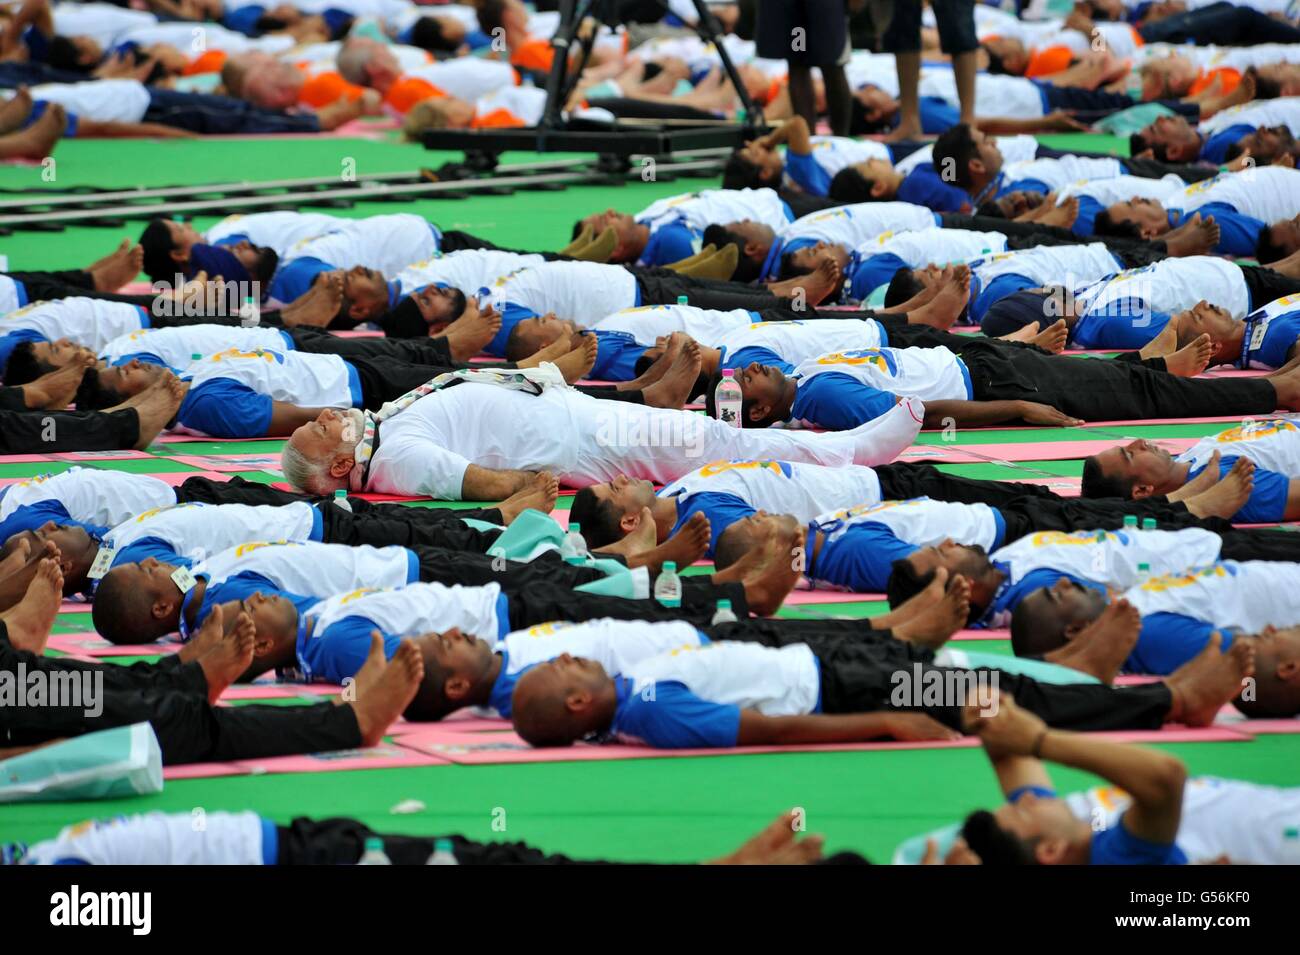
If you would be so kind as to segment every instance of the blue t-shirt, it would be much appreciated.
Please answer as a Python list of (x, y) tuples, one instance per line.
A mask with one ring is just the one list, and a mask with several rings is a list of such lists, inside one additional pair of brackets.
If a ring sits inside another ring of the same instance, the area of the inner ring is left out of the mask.
[(1078, 214), (1071, 228), (1072, 232), (1077, 235), (1091, 237), (1094, 233), (1094, 224), (1096, 216), (1105, 208), (1098, 200), (1090, 196), (1080, 195), (1078, 199)]
[(971, 201), (966, 192), (954, 185), (943, 181), (932, 163), (921, 163), (908, 173), (900, 185), (895, 200), (924, 206), (936, 212), (960, 212), (970, 208)]
[(784, 167), (785, 173), (792, 181), (809, 194), (819, 196), (827, 196), (831, 182), (831, 176), (816, 161), (811, 153), (804, 154), (796, 153), (793, 149), (787, 148)]
[[(183, 426), (219, 438), (248, 438), (265, 436), (271, 423), (274, 401), (270, 396), (255, 391), (244, 383), (229, 378), (214, 378), (203, 382), (189, 391), (181, 403), (177, 419)], [(359, 376), (354, 366), (346, 362), (353, 407), (363, 407), (363, 400)]]
[(1217, 254), (1244, 257), (1254, 256), (1261, 234), (1268, 224), (1260, 220), (1239, 212), (1230, 204), (1223, 202), (1215, 202), (1204, 205), (1193, 211), (1201, 213), (1202, 218), (1213, 216), (1220, 229), (1220, 239), (1214, 250)]
[(1108, 302), (1105, 307), (1091, 310), (1077, 321), (1071, 332), (1071, 340), (1077, 348), (1094, 349), (1107, 348), (1136, 350), (1148, 345), (1166, 326), (1171, 318), (1169, 314), (1148, 309), (1144, 300), (1136, 295)]
[(1125, 825), (1125, 817), (1121, 816), (1116, 825), (1093, 834), (1091, 842), (1089, 865), (1185, 865), (1189, 862), (1184, 852), (1174, 843), (1164, 844), (1151, 842), (1129, 832)]
[[(1201, 652), (1216, 628), (1208, 622), (1178, 613), (1161, 612), (1144, 615), (1137, 643), (1123, 665), (1125, 672), (1141, 674), (1168, 675)], [(1232, 635), (1228, 630), (1220, 629), (1223, 638), (1222, 649), (1225, 653), (1231, 644)]]
[[(1233, 519), (1239, 523), (1275, 523), (1285, 520), (1290, 481), (1287, 476), (1277, 472), (1256, 468), (1253, 477), (1253, 488), (1245, 505), (1236, 512)], [(1238, 456), (1220, 458), (1220, 474), (1225, 478)], [(1204, 466), (1188, 471), (1187, 481), (1193, 480), (1204, 470)]]
[[(995, 594), (989, 606), (975, 627), (979, 628), (986, 627), (988, 619), (994, 616), (1013, 612), (1022, 600), (1029, 594), (1040, 588), (1052, 586), (1062, 579), (1068, 579), (1082, 586), (1105, 593), (1104, 585), (1051, 568), (1044, 567), (1032, 570), (1015, 583), (1005, 583)], [(1009, 566), (994, 561), (994, 566), (1009, 576)]]
[(677, 220), (666, 224), (651, 232), (647, 245), (641, 256), (638, 264), (648, 266), (658, 266), (670, 264), (692, 256), (696, 251), (694, 243), (701, 236), (683, 220)]
[(1258, 363), (1274, 369), (1282, 367), (1288, 360), (1289, 353), (1300, 337), (1300, 308), (1295, 311), (1275, 316), (1268, 325), (1263, 340), (1257, 348), (1250, 347), (1255, 326), (1251, 316), (1247, 316), (1243, 342), (1243, 354), (1236, 364), (1240, 368), (1247, 368), (1253, 363)]
[(777, 368), (787, 375), (792, 374), (795, 367), (766, 346), (750, 345), (732, 352), (726, 346), (722, 346), (720, 359), (719, 370), (730, 368), (734, 370), (743, 368), (752, 363), (757, 363)]
[(1226, 154), (1230, 146), (1256, 130), (1249, 124), (1235, 124), (1209, 136), (1203, 143), (1200, 153), (1200, 159), (1219, 165), (1227, 162)]
[(636, 363), (647, 350), (647, 346), (639, 344), (631, 333), (622, 331), (595, 330), (598, 344), (596, 360), (588, 377), (596, 380), (621, 382), (630, 381), (637, 377), (636, 370)]
[(875, 289), (892, 281), (895, 274), (901, 269), (909, 267), (908, 263), (896, 254), (889, 252), (862, 257), (856, 250), (850, 256), (844, 270), (847, 281), (844, 291), (846, 297), (858, 301), (865, 301)]
[(301, 257), (286, 262), (277, 271), (270, 285), (270, 296), (282, 302), (292, 302), (310, 290), (317, 276), (333, 270), (335, 266), (313, 257)]
[[(501, 312), (501, 325), (498, 331), (484, 349), (485, 354), (500, 358), (504, 358), (506, 354), (506, 348), (509, 337), (516, 325), (523, 320), (539, 317), (537, 313), (530, 309), (514, 303), (506, 303)], [(490, 289), (484, 288), (479, 291), (480, 296), (490, 294)], [(440, 287), (446, 287), (441, 283), (434, 283)]]
[(807, 577), (863, 593), (883, 593), (887, 588), (893, 561), (908, 557), (920, 548), (899, 539), (887, 525), (874, 523), (865, 523), (852, 526), (833, 540), (827, 539), (817, 553), (814, 548), (815, 524), (809, 531), (806, 553), (810, 555), (815, 553), (806, 572)]
[(838, 372), (827, 372), (799, 381), (791, 411), (790, 419), (808, 422), (819, 428), (836, 431), (850, 430), (883, 415), (892, 409), (898, 400), (896, 395), (872, 387), (847, 374)]
[[(26, 531), (34, 531), (49, 521), (64, 525), (79, 524), (89, 529), (94, 526), (74, 521), (61, 501), (54, 499), (48, 499), (17, 507), (0, 522), (0, 545), (15, 534)], [(0, 501), (8, 488), (0, 488)]]
[(616, 707), (610, 730), (618, 736), (659, 748), (714, 748), (733, 747), (737, 744), (741, 711), (741, 707), (731, 704), (720, 704), (701, 699), (679, 682), (657, 682), (652, 695), (635, 691), (631, 678), (616, 677)]
[(676, 497), (678, 518), (669, 535), (675, 534), (695, 513), (704, 513), (709, 520), (711, 537), (706, 555), (713, 557), (719, 536), (734, 523), (754, 514), (756, 510), (741, 498), (733, 494), (717, 492), (699, 492), (691, 494), (682, 493)]

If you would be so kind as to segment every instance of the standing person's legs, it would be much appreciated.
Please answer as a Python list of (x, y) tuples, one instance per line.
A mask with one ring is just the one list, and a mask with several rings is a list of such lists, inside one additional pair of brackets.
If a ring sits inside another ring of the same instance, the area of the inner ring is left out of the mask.
[(971, 124), (975, 122), (975, 95), (977, 70), (976, 53), (979, 45), (975, 30), (974, 13), (974, 0), (932, 0), (942, 51), (951, 57), (960, 106), (961, 122)]
[(919, 109), (919, 84), (921, 60), (921, 0), (896, 0), (891, 4), (874, 3), (873, 12), (892, 7), (892, 17), (883, 33), (882, 44), (884, 51), (895, 54), (899, 86), (900, 118), (899, 124), (889, 138), (897, 140), (913, 140), (922, 138), (922, 130)]

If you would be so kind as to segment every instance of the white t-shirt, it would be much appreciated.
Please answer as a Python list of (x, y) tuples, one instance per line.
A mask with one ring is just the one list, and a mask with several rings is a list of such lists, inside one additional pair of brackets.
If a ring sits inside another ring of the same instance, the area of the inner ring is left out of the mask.
[(176, 553), (193, 561), (202, 561), (208, 556), (250, 541), (275, 540), (302, 542), (310, 540), (317, 514), (308, 502), (295, 502), (280, 506), (254, 506), (238, 504), (212, 505), (193, 502), (148, 510), (117, 525), (105, 536), (104, 545), (119, 551), (144, 538), (157, 538), (170, 544)]
[(829, 136), (810, 136), (811, 155), (815, 163), (831, 178), (845, 168), (874, 159), (882, 159), (893, 162), (887, 145), (873, 140), (857, 140), (843, 137)]
[(818, 211), (797, 219), (778, 231), (780, 238), (788, 242), (793, 239), (810, 239), (838, 245), (851, 249), (873, 240), (886, 231), (901, 232), (931, 228), (936, 225), (936, 214), (926, 207), (904, 202), (866, 202)]
[(1250, 422), (1204, 438), (1191, 448), (1175, 457), (1179, 462), (1191, 462), (1196, 469), (1207, 463), (1214, 451), (1219, 451), (1223, 457), (1245, 456), (1262, 469), (1276, 472), (1292, 478), (1300, 478), (1300, 419), (1290, 417)]
[(147, 353), (156, 356), (166, 364), (175, 368), (189, 367), (193, 354), (210, 355), (228, 349), (247, 351), (266, 349), (281, 351), (294, 348), (292, 339), (278, 329), (270, 327), (247, 328), (236, 326), (204, 324), (153, 329), (142, 329), (114, 338), (98, 351), (100, 358), (112, 363), (127, 355), (138, 353)]
[(259, 394), (267, 395), (273, 400), (309, 407), (352, 408), (354, 404), (349, 367), (341, 356), (263, 349), (250, 352), (228, 349), (210, 355), (190, 364), (186, 371), (185, 379), (191, 381), (191, 391), (196, 391), (204, 382), (222, 378), (238, 381)]
[(848, 352), (829, 353), (803, 362), (796, 366), (794, 377), (804, 380), (829, 372), (846, 374), (875, 389), (897, 395), (918, 397), (925, 401), (938, 400), (969, 400), (971, 396), (967, 377), (960, 359), (945, 347), (932, 348), (878, 349), (858, 349)]
[(419, 215), (398, 213), (353, 220), (329, 233), (298, 243), (286, 252), (285, 259), (312, 257), (338, 268), (362, 266), (380, 271), (387, 277), (394, 276), (413, 263), (429, 259), (438, 252), (438, 240), (429, 222)]
[(102, 470), (74, 467), (62, 473), (31, 478), (7, 486), (0, 497), (0, 519), (6, 518), (18, 508), (50, 500), (59, 501), (72, 519), (101, 526), (112, 526), (148, 509), (167, 506), (177, 503), (173, 487), (153, 477), (110, 470)]
[(657, 655), (631, 667), (622, 674), (633, 679), (633, 693), (642, 693), (657, 683), (680, 682), (693, 694), (707, 701), (753, 709), (770, 716), (810, 714), (816, 706), (820, 690), (819, 671), (815, 656), (806, 644), (794, 644), (779, 648), (771, 648), (751, 643), (715, 642), (696, 649), (681, 649)]
[[(470, 102), (502, 89), (516, 85), (517, 76), (512, 66), (504, 60), (492, 60), (479, 57), (459, 57), (426, 64), (407, 71), (406, 76), (422, 79), (451, 96)], [(441, 12), (435, 9), (433, 13)]]
[(145, 327), (146, 312), (142, 307), (125, 303), (81, 297), (72, 297), (33, 303), (0, 316), (0, 335), (22, 330), (32, 330), (51, 342), (66, 338), (75, 343), (98, 351), (115, 338)]
[(792, 514), (802, 522), (808, 522), (833, 509), (861, 505), (869, 506), (880, 502), (880, 483), (875, 471), (868, 467), (852, 465), (841, 468), (781, 461), (716, 461), (695, 470), (664, 487), (657, 495), (664, 497), (687, 497), (700, 493), (721, 493), (735, 495), (757, 510), (780, 514)]
[(1211, 179), (1193, 184), (1163, 202), (1167, 208), (1180, 210), (1186, 215), (1206, 205), (1213, 203), (1225, 203), (1244, 215), (1250, 216), (1270, 225), (1300, 215), (1300, 170), (1277, 166), (1263, 166), (1236, 172), (1223, 173)]
[(879, 524), (888, 527), (899, 540), (921, 547), (935, 545), (949, 538), (958, 543), (981, 546), (989, 551), (998, 542), (999, 524), (993, 508), (983, 503), (966, 504), (938, 501), (923, 497), (902, 501), (885, 501), (822, 513), (815, 518), (830, 542), (837, 539), (852, 527), (864, 524)]
[(307, 617), (314, 621), (313, 639), (322, 636), (330, 625), (348, 617), (363, 617), (372, 621), (377, 629), (387, 635), (411, 635), (457, 628), (464, 633), (494, 640), (502, 630), (497, 611), (501, 589), (495, 582), (482, 586), (450, 586), (429, 582), (416, 582), (408, 585), (381, 589), (370, 587), (338, 594), (312, 607)]
[(1220, 628), (1231, 628), (1247, 634), (1258, 633), (1268, 626), (1284, 628), (1300, 624), (1300, 606), (1294, 598), (1300, 590), (1300, 564), (1268, 561), (1223, 561), (1177, 574), (1157, 576), (1125, 591), (1124, 596), (1145, 616), (1156, 613), (1178, 614), (1196, 619)]
[(244, 543), (213, 555), (193, 568), (194, 575), (206, 574), (214, 585), (241, 573), (253, 573), (263, 576), (279, 589), (302, 596), (328, 597), (351, 591), (361, 586), (404, 587), (413, 577), (413, 552), (401, 546), (372, 547), (312, 542), (267, 541)]
[(1059, 158), (1047, 158), (1005, 163), (1002, 170), (1007, 184), (1023, 180), (1037, 180), (1044, 183), (1052, 190), (1058, 190), (1081, 180), (1105, 179), (1121, 175), (1125, 171), (1118, 160), (1106, 158), (1089, 158), (1067, 155)]
[(873, 319), (811, 319), (752, 323), (723, 336), (719, 342), (729, 357), (744, 348), (757, 347), (769, 349), (785, 361), (795, 365), (831, 353), (878, 348), (885, 344), (885, 333), (880, 323)]
[(892, 254), (902, 260), (908, 267), (917, 268), (933, 264), (946, 264), (966, 261), (977, 256), (1005, 251), (1007, 239), (1002, 233), (930, 227), (908, 232), (885, 232), (872, 241), (859, 245), (855, 251), (860, 258), (865, 259), (879, 255)]
[(656, 201), (635, 216), (635, 221), (651, 227), (652, 231), (667, 223), (682, 220), (694, 229), (702, 230), (713, 224), (724, 224), (748, 219), (778, 229), (788, 225), (787, 207), (776, 191), (768, 188), (752, 189), (714, 189), (680, 195)]
[(21, 307), (25, 301), (25, 295), (20, 298), (17, 281), (7, 276), (0, 275), (0, 317)]
[(149, 90), (140, 82), (132, 79), (104, 79), (65, 84), (43, 84), (32, 87), (30, 91), (32, 99), (60, 104), (70, 113), (96, 121), (134, 123), (142, 122), (151, 102)]
[(1183, 180), (1171, 173), (1159, 179), (1142, 178), (1137, 176), (1123, 175), (1105, 179), (1083, 180), (1067, 185), (1058, 192), (1058, 205), (1062, 204), (1069, 198), (1075, 196), (1087, 197), (1095, 200), (1103, 207), (1135, 198), (1150, 198), (1162, 202), (1186, 189), (1187, 185)]
[(540, 254), (524, 254), (494, 250), (462, 250), (438, 256), (408, 266), (396, 275), (404, 294), (437, 283), (443, 284), (471, 295), (481, 288), (492, 284), (496, 279), (519, 269), (542, 264), (546, 261)]
[(969, 264), (972, 272), (985, 287), (997, 277), (1006, 274), (1023, 276), (1040, 285), (1059, 284), (1069, 288), (1096, 281), (1122, 270), (1123, 266), (1103, 243), (1092, 243), (1085, 245), (1038, 246), (1027, 249), (1003, 252), (972, 260)]
[[(1035, 83), (1022, 77), (981, 73), (976, 76), (975, 115), (1028, 119), (1043, 117), (1046, 111), (1041, 91)], [(922, 73), (918, 92), (920, 96), (937, 97), (952, 105), (960, 105), (953, 71), (949, 69), (925, 69)]]
[(202, 828), (197, 827), (193, 813), (164, 813), (156, 811), (141, 815), (121, 816), (82, 822), (66, 827), (55, 837), (30, 846), (23, 863), (39, 865), (71, 864), (112, 865), (263, 865), (263, 819), (251, 811), (236, 812), (209, 811), (204, 814)]
[[(1191, 862), (1207, 862), (1226, 855), (1233, 864), (1280, 865), (1300, 865), (1300, 839), (1293, 835), (1300, 826), (1300, 789), (1275, 787), (1242, 781), (1200, 776), (1187, 780), (1184, 790), (1181, 820), (1176, 842)], [(1131, 796), (1116, 787), (1104, 786), (1064, 796), (1074, 816), (1101, 828), (1114, 828), (1122, 814), (1131, 804)]]
[(53, 5), (52, 12), (56, 34), (64, 37), (83, 36), (93, 38), (102, 48), (116, 45), (121, 37), (131, 29), (157, 24), (157, 19), (154, 14), (107, 3), (61, 2)]
[(720, 347), (728, 336), (753, 324), (755, 315), (744, 309), (723, 311), (671, 304), (647, 306), (622, 309), (607, 316), (595, 324), (594, 330), (626, 332), (639, 344), (652, 347), (658, 338), (679, 331), (684, 332), (697, 342), (708, 347)]
[(229, 215), (204, 231), (205, 239), (212, 245), (231, 235), (246, 235), (252, 244), (273, 249), (279, 257), (284, 257), (295, 245), (338, 229), (348, 227), (356, 221), (321, 213), (297, 212), (276, 212)]
[(1256, 129), (1264, 127), (1287, 126), (1294, 134), (1300, 131), (1300, 95), (1253, 101), (1223, 110), (1199, 124), (1198, 129), (1201, 133), (1209, 135), (1237, 125), (1248, 125)]
[(1234, 319), (1243, 319), (1249, 310), (1249, 292), (1239, 266), (1230, 261), (1212, 256), (1190, 256), (1163, 260), (1141, 268), (1127, 270), (1074, 291), (1074, 297), (1082, 315), (1124, 299), (1140, 300), (1152, 311), (1169, 315), (1191, 308), (1202, 300), (1227, 309)]
[(540, 315), (552, 312), (560, 319), (572, 320), (582, 327), (592, 327), (609, 314), (638, 304), (638, 286), (633, 273), (619, 266), (588, 262), (555, 261), (534, 267), (522, 269), (497, 279), (485, 292), (488, 301), (510, 303), (525, 307)]

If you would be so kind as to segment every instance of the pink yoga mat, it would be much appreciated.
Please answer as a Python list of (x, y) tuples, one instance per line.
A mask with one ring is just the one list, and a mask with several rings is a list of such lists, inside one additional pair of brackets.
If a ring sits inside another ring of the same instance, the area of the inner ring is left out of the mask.
[(1004, 629), (986, 630), (963, 629), (954, 634), (950, 639), (956, 641), (977, 641), (1008, 640), (1010, 636), (1009, 631)]
[(174, 653), (180, 649), (180, 643), (164, 642), (134, 645), (125, 644), (117, 645), (111, 643), (94, 633), (52, 634), (46, 644), (50, 648), (63, 652), (93, 657), (160, 655)]
[(277, 757), (258, 760), (242, 760), (235, 763), (253, 774), (274, 773), (306, 773), (444, 765), (447, 761), (437, 755), (394, 743), (384, 743), (375, 747), (314, 754)]
[[(210, 436), (173, 433), (161, 435), (155, 439), (155, 443), (173, 444), (203, 442), (211, 442), (221, 440)], [(281, 437), (255, 437), (251, 438), (241, 438), (240, 441), (276, 441), (285, 440)]]
[(299, 684), (266, 682), (231, 686), (221, 694), (219, 702), (246, 700), (275, 699), (285, 699), (306, 696), (337, 696), (343, 689), (339, 686), (324, 684)]
[(1232, 730), (1250, 735), (1289, 734), (1300, 733), (1300, 718), (1282, 719), (1248, 719), (1228, 724)]
[(880, 601), (885, 599), (884, 595), (874, 594), (818, 590), (812, 591), (802, 590), (795, 590), (788, 595), (785, 601), (786, 606), (827, 605), (853, 602), (870, 601)]
[(164, 780), (180, 780), (240, 775), (247, 775), (249, 770), (237, 763), (195, 763), (185, 765), (164, 767), (163, 772)]
[(133, 449), (119, 449), (117, 450), (91, 451), (52, 453), (49, 457), (54, 460), (72, 462), (91, 462), (103, 460), (118, 460), (151, 459), (155, 457), (145, 452)]
[(219, 473), (262, 470), (279, 472), (281, 455), (277, 454), (192, 455), (176, 454), (171, 459), (188, 465)]
[[(1043, 442), (946, 445), (913, 445), (898, 456), (897, 461), (940, 460), (946, 463), (983, 463), (991, 461), (1022, 462), (1081, 459), (1110, 449), (1123, 443), (1122, 439), (1110, 438), (1094, 440), (1072, 440)], [(1152, 442), (1177, 454), (1196, 444), (1199, 439), (1171, 438)]]

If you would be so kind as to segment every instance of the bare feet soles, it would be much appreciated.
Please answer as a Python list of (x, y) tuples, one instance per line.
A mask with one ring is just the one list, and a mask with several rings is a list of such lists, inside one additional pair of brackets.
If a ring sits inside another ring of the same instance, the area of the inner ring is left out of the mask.
[(796, 310), (817, 305), (838, 291), (843, 280), (839, 264), (828, 259), (823, 259), (812, 273), (769, 285), (769, 290), (777, 296), (794, 299)]
[(188, 389), (188, 384), (179, 380), (174, 374), (169, 373), (148, 388), (119, 405), (104, 409), (105, 413), (132, 409), (136, 411), (139, 421), (138, 438), (133, 446), (137, 451), (146, 448), (175, 417)]
[(342, 306), (343, 296), (343, 281), (341, 275), (328, 275), (323, 279), (313, 284), (307, 292), (281, 309), (281, 318), (286, 327), (297, 327), (302, 326), (324, 328), (337, 316)]
[(966, 307), (969, 301), (970, 271), (966, 270), (950, 273), (950, 269), (944, 269), (945, 278), (937, 288), (934, 298), (924, 306), (908, 313), (909, 324), (924, 324), (946, 331), (953, 325)]
[(643, 389), (642, 393), (645, 403), (650, 407), (680, 409), (693, 394), (700, 372), (702, 357), (699, 344), (687, 337), (671, 365), (658, 382)]
[(599, 343), (595, 335), (585, 335), (576, 336), (576, 347), (552, 362), (562, 375), (567, 383), (572, 384), (583, 379), (591, 372), (597, 357)]
[(221, 607), (216, 606), (205, 621), (204, 627), (216, 617), (216, 632), (222, 634), (198, 661), (207, 679), (209, 703), (215, 703), (223, 691), (248, 670), (253, 661), (256, 629), (251, 616), (244, 612), (239, 613), (229, 633), (225, 633)]
[(501, 512), (504, 524), (510, 525), (523, 510), (532, 509), (548, 515), (554, 507), (558, 494), (558, 481), (552, 473), (543, 471), (536, 474), (527, 486), (498, 505), (497, 509)]
[(52, 104), (35, 123), (25, 129), (16, 131), (0, 136), (0, 159), (20, 159), (39, 160), (49, 156), (65, 130), (67, 119), (63, 107), (57, 104)]
[(955, 575), (948, 583), (942, 599), (928, 607), (892, 630), (894, 637), (935, 649), (943, 646), (953, 634), (966, 625), (970, 615), (970, 581), (962, 575)]
[(1166, 369), (1168, 373), (1181, 377), (1194, 377), (1200, 374), (1207, 368), (1214, 353), (1215, 348), (1208, 334), (1203, 333), (1190, 343), (1165, 357)]
[(452, 359), (457, 362), (463, 363), (477, 355), (489, 344), (501, 328), (502, 318), (494, 309), (482, 309), (471, 315), (463, 315), (445, 328), (442, 334), (447, 340)]
[(1170, 256), (1185, 256), (1209, 254), (1216, 248), (1220, 240), (1220, 227), (1211, 215), (1203, 218), (1198, 211), (1176, 228), (1165, 234), (1162, 239)]
[(403, 640), (391, 660), (385, 660), (384, 641), (376, 630), (372, 635), (369, 656), (354, 680), (355, 698), (348, 704), (354, 709), (363, 746), (374, 746), (379, 744), (388, 728), (400, 715), (413, 698), (423, 677), (424, 667), (421, 653), (410, 640)]
[(134, 244), (128, 239), (123, 239), (118, 249), (87, 267), (93, 278), (96, 290), (111, 292), (132, 281), (138, 276), (143, 266), (143, 250), (141, 246)]
[[(1245, 505), (1253, 490), (1253, 479), (1254, 463), (1247, 458), (1237, 458), (1227, 475), (1207, 489), (1187, 498), (1183, 502), (1190, 512), (1199, 517), (1216, 517), (1231, 519)], [(1205, 472), (1218, 475), (1218, 452), (1216, 452)]]
[(35, 575), (22, 599), (11, 608), (0, 615), (5, 625), (10, 643), (17, 649), (39, 655), (43, 653), (62, 600), (63, 576), (56, 559), (44, 558), (39, 561)]
[(1135, 607), (1123, 598), (1117, 598), (1104, 609), (1101, 615), (1064, 646), (1043, 656), (1047, 661), (1072, 668), (1093, 676), (1105, 684), (1112, 684), (1124, 661), (1132, 651), (1137, 642), (1141, 626), (1141, 615)]
[(765, 616), (775, 613), (801, 576), (804, 563), (802, 552), (802, 528), (798, 528), (792, 536), (776, 535), (768, 539), (763, 548), (747, 552), (742, 558), (723, 571), (713, 574), (714, 583), (743, 582), (750, 611), (755, 614)]
[(1179, 722), (1189, 726), (1205, 726), (1210, 724), (1220, 709), (1239, 695), (1243, 681), (1255, 672), (1255, 646), (1250, 640), (1235, 640), (1227, 653), (1221, 652), (1222, 635), (1215, 631), (1201, 653), (1177, 670), (1165, 680), (1174, 700), (1167, 721)]
[(680, 568), (684, 568), (703, 558), (707, 551), (711, 535), (709, 522), (703, 513), (693, 514), (682, 527), (662, 544), (656, 544), (655, 526), (649, 508), (643, 508), (639, 527), (622, 540), (609, 547), (600, 549), (599, 553), (619, 553), (626, 559), (629, 568), (646, 567), (651, 574), (657, 574), (665, 562), (672, 561)]
[(80, 354), (67, 364), (36, 379), (23, 387), (29, 409), (35, 407), (30, 399), (35, 398), (39, 408), (47, 410), (57, 410), (66, 408), (73, 399), (84, 375), (86, 369), (95, 364), (94, 355)]

